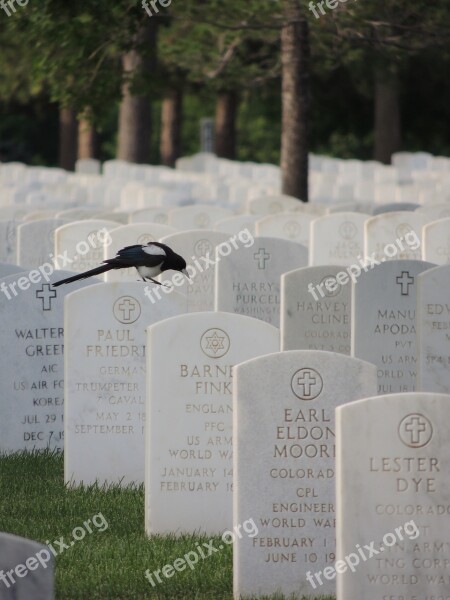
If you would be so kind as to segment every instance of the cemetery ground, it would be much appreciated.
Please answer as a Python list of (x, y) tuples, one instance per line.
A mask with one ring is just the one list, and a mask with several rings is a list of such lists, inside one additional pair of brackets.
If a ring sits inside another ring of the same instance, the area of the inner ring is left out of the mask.
[[(171, 536), (155, 536), (148, 538), (144, 532), (144, 486), (117, 486), (100, 487), (96, 485), (73, 487), (65, 486), (63, 479), (63, 455), (59, 452), (40, 451), (35, 453), (23, 452), (0, 456), (0, 509), (1, 519), (0, 530), (53, 545), (58, 554), (56, 558), (56, 600), (138, 600), (143, 599), (166, 600), (232, 600), (232, 545), (227, 546), (196, 564), (194, 570), (186, 569), (152, 587), (144, 576), (146, 570), (154, 571), (194, 550), (198, 544), (213, 542), (217, 549), (222, 539), (188, 535), (179, 537)], [(108, 528), (91, 526), (92, 532), (70, 546), (73, 530), (101, 512)], [(259, 600), (281, 600), (283, 596), (262, 596)], [(69, 548), (53, 543), (62, 537)]]

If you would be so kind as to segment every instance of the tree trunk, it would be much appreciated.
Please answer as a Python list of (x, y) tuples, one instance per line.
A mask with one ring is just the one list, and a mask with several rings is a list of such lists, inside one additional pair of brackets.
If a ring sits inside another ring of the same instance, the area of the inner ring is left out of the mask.
[(374, 159), (386, 164), (390, 164), (392, 154), (401, 149), (401, 127), (398, 71), (394, 70), (390, 72), (385, 69), (378, 68), (375, 72), (375, 138)]
[(216, 102), (215, 127), (215, 154), (219, 157), (234, 160), (236, 157), (236, 122), (238, 106), (239, 102), (237, 93), (234, 91), (223, 91), (218, 94)]
[(99, 159), (100, 149), (99, 136), (94, 126), (91, 121), (82, 117), (79, 119), (78, 130), (78, 159)]
[(284, 10), (286, 22), (282, 29), (281, 36), (282, 84), (282, 122), (281, 161), (283, 193), (299, 198), (304, 202), (308, 202), (308, 162), (309, 140), (310, 100), (310, 57), (309, 28), (307, 20), (300, 5), (300, 0), (283, 0)]
[(161, 116), (161, 129), (160, 152), (161, 163), (166, 166), (174, 167), (176, 161), (181, 155), (181, 136), (183, 94), (181, 90), (175, 89), (171, 89), (166, 94), (163, 100)]
[(125, 79), (122, 89), (122, 101), (120, 107), (117, 159), (138, 163), (148, 163), (150, 159), (151, 137), (152, 133), (151, 102), (149, 95), (134, 92), (132, 88), (132, 80), (135, 76), (146, 79), (150, 76), (156, 65), (156, 50), (157, 20), (152, 18), (148, 20), (137, 35), (137, 41), (144, 44), (149, 56), (144, 57), (136, 50), (132, 50), (122, 56), (122, 65)]
[(75, 112), (69, 108), (61, 108), (59, 112), (59, 156), (58, 163), (61, 168), (72, 171), (74, 171), (77, 154), (77, 122)]

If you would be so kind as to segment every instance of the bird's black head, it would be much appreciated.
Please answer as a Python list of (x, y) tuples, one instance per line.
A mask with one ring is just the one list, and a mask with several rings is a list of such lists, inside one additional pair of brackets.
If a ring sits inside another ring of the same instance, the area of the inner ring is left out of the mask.
[(164, 244), (155, 242), (152, 244), (156, 244), (164, 250), (166, 254), (166, 258), (163, 262), (161, 266), (161, 271), (172, 270), (179, 271), (183, 273), (186, 277), (190, 278), (187, 269), (187, 265), (185, 259), (181, 256), (176, 253), (168, 246)]
[(168, 261), (164, 262), (170, 266), (166, 268), (182, 272), (184, 274), (189, 278), (187, 270), (187, 265), (185, 260), (179, 255), (173, 252)]

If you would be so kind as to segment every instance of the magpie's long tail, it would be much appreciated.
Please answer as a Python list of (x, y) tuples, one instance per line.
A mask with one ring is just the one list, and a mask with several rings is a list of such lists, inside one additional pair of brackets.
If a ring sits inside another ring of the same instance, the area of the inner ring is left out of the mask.
[(72, 282), (83, 279), (98, 275), (105, 272), (115, 268), (115, 266), (111, 264), (104, 264), (96, 268), (73, 276), (59, 281), (52, 284), (54, 288), (64, 284), (70, 283)]

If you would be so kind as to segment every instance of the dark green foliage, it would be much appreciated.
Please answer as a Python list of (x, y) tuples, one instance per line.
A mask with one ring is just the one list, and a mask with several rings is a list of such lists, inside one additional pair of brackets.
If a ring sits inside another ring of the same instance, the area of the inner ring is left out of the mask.
[[(385, 0), (378, 2), (359, 0), (340, 4), (338, 8), (317, 19), (307, 10), (311, 28), (312, 58), (312, 97), (311, 148), (313, 152), (346, 157), (371, 158), (373, 138), (373, 92), (374, 66), (380, 63), (397, 68), (402, 87), (401, 100), (404, 149), (419, 149), (438, 154), (450, 154), (450, 142), (446, 133), (450, 108), (450, 87), (444, 85), (449, 73), (450, 17), (447, 0)], [(116, 148), (117, 107), (120, 100), (123, 77), (120, 66), (120, 54), (136, 46), (136, 31), (148, 18), (140, 3), (133, 0), (44, 0), (30, 3), (9, 18), (0, 12), (0, 159), (56, 165), (58, 134), (57, 106), (70, 106), (80, 113), (88, 106), (92, 109), (96, 125), (103, 133), (102, 159), (114, 157)], [(280, 143), (280, 78), (279, 33), (283, 20), (279, 3), (265, 0), (199, 0), (184, 2), (173, 0), (170, 6), (153, 17), (159, 24), (158, 70), (150, 81), (134, 81), (134, 90), (145, 90), (154, 101), (153, 109), (155, 134), (152, 144), (152, 162), (159, 161), (159, 102), (168, 86), (181, 86), (185, 91), (183, 133), (183, 153), (190, 154), (199, 150), (199, 118), (214, 115), (215, 92), (222, 89), (236, 89), (240, 95), (237, 156), (241, 160), (278, 162)]]

